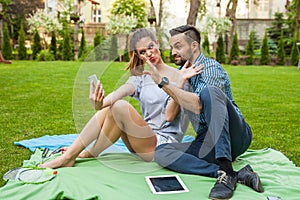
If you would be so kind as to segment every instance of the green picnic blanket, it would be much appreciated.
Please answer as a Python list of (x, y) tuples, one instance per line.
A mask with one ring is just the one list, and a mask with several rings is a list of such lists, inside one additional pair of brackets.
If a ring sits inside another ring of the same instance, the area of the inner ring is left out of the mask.
[[(202, 176), (177, 173), (160, 167), (155, 162), (145, 163), (139, 158), (132, 154), (126, 153), (110, 153), (99, 156), (97, 159), (77, 159), (74, 167), (59, 168), (57, 176), (50, 181), (42, 184), (23, 184), (19, 182), (9, 181), (0, 189), (0, 199), (6, 200), (37, 199), (74, 199), (79, 200), (88, 199), (111, 200), (119, 199), (122, 200), (132, 200), (141, 199), (150, 200), (154, 199), (165, 200), (175, 200), (182, 199), (186, 200), (203, 199), (208, 199), (208, 194), (217, 179)], [(280, 152), (269, 148), (260, 150), (249, 150), (238, 158), (238, 160), (233, 163), (235, 171), (249, 163), (260, 176), (265, 190), (265, 193), (258, 193), (246, 186), (238, 184), (232, 199), (239, 200), (266, 200), (268, 196), (277, 196), (284, 200), (300, 200), (300, 168), (296, 166), (290, 161)], [(152, 194), (145, 180), (145, 176), (162, 175), (168, 175), (171, 174), (178, 174), (190, 191), (186, 193), (170, 194)], [(33, 154), (27, 163), (33, 160), (37, 156)]]

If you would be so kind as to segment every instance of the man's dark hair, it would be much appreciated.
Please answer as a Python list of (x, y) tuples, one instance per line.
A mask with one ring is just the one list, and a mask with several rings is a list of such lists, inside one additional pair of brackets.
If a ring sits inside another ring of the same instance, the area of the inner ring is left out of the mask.
[(201, 38), (199, 30), (195, 27), (191, 25), (184, 25), (177, 27), (170, 30), (169, 32), (171, 36), (172, 36), (183, 33), (185, 34), (188, 40), (187, 42), (191, 43), (191, 42), (195, 41), (199, 43), (200, 45), (201, 39)]

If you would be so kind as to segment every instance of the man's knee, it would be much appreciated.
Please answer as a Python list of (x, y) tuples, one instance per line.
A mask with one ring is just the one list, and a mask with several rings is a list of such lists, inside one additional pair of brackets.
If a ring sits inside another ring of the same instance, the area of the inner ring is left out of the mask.
[(172, 147), (168, 144), (162, 144), (158, 146), (155, 151), (154, 157), (154, 161), (158, 163), (160, 165), (164, 167), (167, 167), (170, 163), (168, 161), (169, 148)]
[(219, 88), (215, 86), (209, 86), (207, 87), (206, 87), (201, 91), (200, 96), (200, 101), (203, 103), (214, 101), (216, 99), (223, 99), (223, 101), (226, 101), (226, 96), (224, 92)]

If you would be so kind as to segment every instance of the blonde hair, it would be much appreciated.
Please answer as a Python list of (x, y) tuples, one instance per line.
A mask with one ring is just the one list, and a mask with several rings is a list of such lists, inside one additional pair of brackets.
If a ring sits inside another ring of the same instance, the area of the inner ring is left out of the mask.
[(142, 38), (149, 37), (152, 39), (150, 40), (156, 41), (156, 38), (152, 31), (148, 30), (150, 29), (140, 28), (142, 29), (138, 29), (131, 33), (130, 34), (128, 37), (128, 49), (130, 60), (126, 69), (130, 71), (132, 75), (141, 75), (144, 69), (144, 61), (138, 57), (136, 49), (136, 46), (137, 42), (141, 40)]

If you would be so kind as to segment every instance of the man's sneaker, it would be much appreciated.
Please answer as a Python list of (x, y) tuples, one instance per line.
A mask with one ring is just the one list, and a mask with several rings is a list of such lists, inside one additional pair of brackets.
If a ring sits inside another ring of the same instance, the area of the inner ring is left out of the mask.
[(209, 196), (210, 199), (219, 200), (227, 199), (231, 198), (235, 189), (237, 181), (237, 175), (232, 176), (225, 174), (227, 173), (219, 169), (218, 174), (218, 178), (214, 186), (211, 190)]
[(253, 171), (252, 167), (249, 164), (247, 165), (238, 171), (238, 182), (247, 186), (253, 189), (258, 192), (263, 192), (264, 190), (259, 177), (258, 174)]

